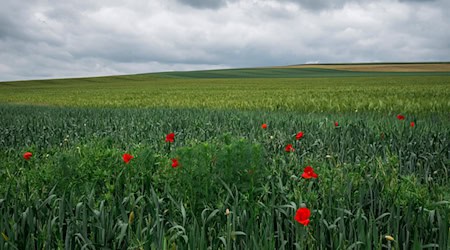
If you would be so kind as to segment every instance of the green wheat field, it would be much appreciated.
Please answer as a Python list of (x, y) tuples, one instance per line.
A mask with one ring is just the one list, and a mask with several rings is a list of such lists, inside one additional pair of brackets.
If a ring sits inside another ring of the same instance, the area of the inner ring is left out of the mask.
[[(450, 72), (359, 72), (314, 68), (255, 68), (185, 72), (173, 72), (104, 77), (6, 82), (0, 83), (0, 249), (450, 249)], [(307, 208), (311, 212), (307, 226), (294, 219), (299, 208)], [(313, 168), (318, 178), (305, 178), (304, 170), (308, 165)], [(131, 160), (124, 161), (123, 154), (134, 156)], [(175, 135), (172, 143), (167, 136), (171, 133)], [(290, 143), (293, 150), (285, 150)]]

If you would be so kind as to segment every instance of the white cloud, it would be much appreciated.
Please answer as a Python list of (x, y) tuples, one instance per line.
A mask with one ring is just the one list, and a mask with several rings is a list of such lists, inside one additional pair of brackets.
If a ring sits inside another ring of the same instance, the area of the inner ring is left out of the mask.
[(21, 1), (7, 0), (0, 12), (0, 80), (5, 80), (135, 73), (175, 70), (187, 70), (229, 67), (246, 67), (295, 64), (310, 62), (405, 61), (426, 61), (449, 60), (450, 50), (450, 33), (448, 28), (450, 17), (446, 14), (449, 4), (445, 1), (379, 1), (361, 0), (335, 1), (333, 5), (326, 1), (292, 0), (274, 1), (237, 0), (229, 1), (221, 0), (214, 3), (198, 0), (188, 0), (130, 1), (126, 2), (101, 0), (93, 2), (85, 1), (60, 2), (50, 3), (46, 1)]

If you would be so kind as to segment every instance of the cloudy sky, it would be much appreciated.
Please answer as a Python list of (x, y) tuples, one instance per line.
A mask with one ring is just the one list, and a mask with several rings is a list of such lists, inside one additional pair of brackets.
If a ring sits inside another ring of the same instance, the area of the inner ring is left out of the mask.
[(97, 0), (93, 1), (83, 0), (2, 0), (0, 11), (0, 81), (12, 80), (105, 75), (180, 70), (283, 65), (323, 62), (433, 61), (450, 61), (450, 0), (247, 0)]

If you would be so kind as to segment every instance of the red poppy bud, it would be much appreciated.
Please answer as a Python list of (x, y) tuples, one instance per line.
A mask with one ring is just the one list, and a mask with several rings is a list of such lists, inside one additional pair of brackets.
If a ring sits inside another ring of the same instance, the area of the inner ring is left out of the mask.
[(308, 225), (310, 221), (309, 218), (311, 214), (311, 211), (307, 208), (299, 208), (296, 212), (294, 219), (299, 223), (305, 226), (307, 226)]
[(131, 159), (135, 158), (131, 155), (127, 153), (125, 153), (124, 155), (123, 153), (122, 159), (123, 157), (123, 161), (126, 163), (129, 163)]
[(26, 160), (30, 160), (31, 156), (32, 158), (32, 153), (31, 152), (27, 152), (23, 154), (23, 158)]
[(171, 143), (175, 142), (174, 141), (175, 135), (174, 133), (170, 133), (166, 135), (166, 137), (165, 141)]
[(285, 148), (285, 151), (288, 152), (294, 152), (294, 148), (293, 148), (292, 144), (288, 144)]
[(318, 177), (317, 172), (316, 174), (311, 166), (307, 166), (307, 168), (306, 166), (302, 175), (303, 178), (308, 179), (312, 178), (316, 178)]
[(172, 163), (172, 168), (175, 168), (179, 166), (179, 163), (177, 159), (171, 159)]

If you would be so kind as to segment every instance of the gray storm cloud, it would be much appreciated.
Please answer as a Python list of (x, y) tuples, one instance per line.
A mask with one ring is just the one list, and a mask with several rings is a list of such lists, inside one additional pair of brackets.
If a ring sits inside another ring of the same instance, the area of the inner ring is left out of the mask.
[(450, 61), (450, 16), (446, 13), (450, 7), (449, 0), (403, 0), (399, 1), (377, 0), (349, 0), (345, 1), (303, 0), (258, 1), (254, 0), (222, 0), (210, 1), (204, 0), (114, 1), (23, 1), (5, 0), (0, 11), (0, 81), (26, 79), (85, 76), (136, 73), (178, 70), (190, 70), (237, 67), (250, 67), (295, 64), (310, 62), (367, 62), (390, 61)]

